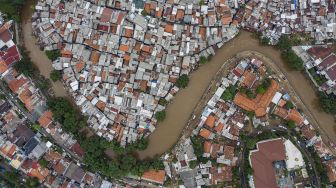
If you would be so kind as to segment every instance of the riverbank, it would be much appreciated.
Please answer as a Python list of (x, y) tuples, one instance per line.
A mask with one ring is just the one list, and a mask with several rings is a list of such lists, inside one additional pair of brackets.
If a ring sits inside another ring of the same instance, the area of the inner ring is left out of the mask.
[[(38, 68), (41, 74), (42, 75), (47, 78), (50, 78), (50, 73), (55, 69), (53, 69), (51, 60), (49, 60), (44, 51), (41, 50), (37, 42), (37, 39), (33, 34), (32, 24), (31, 19), (33, 12), (34, 11), (32, 7), (36, 4), (34, 0), (28, 0), (26, 6), (23, 8), (21, 16), (22, 23), (21, 24), (22, 34), (22, 44), (27, 50), (32, 61)], [(68, 96), (66, 90), (63, 85), (61, 81), (53, 82), (51, 80), (51, 85), (56, 97), (64, 97)]]
[[(333, 116), (325, 113), (318, 108), (318, 98), (310, 82), (301, 72), (289, 70), (285, 63), (281, 60), (280, 51), (270, 46), (261, 46), (257, 40), (251, 37), (251, 33), (242, 30), (241, 33), (233, 40), (225, 44), (207, 64), (200, 67), (190, 75), (190, 81), (188, 87), (178, 92), (172, 103), (168, 105), (166, 112), (167, 119), (159, 124), (156, 130), (149, 138), (150, 142), (147, 149), (139, 153), (140, 158), (152, 157), (158, 154), (162, 154), (173, 146), (178, 140), (183, 129), (187, 123), (196, 106), (206, 91), (213, 80), (215, 75), (223, 64), (223, 62), (227, 61), (240, 52), (253, 50), (262, 54), (270, 59), (284, 74), (287, 79), (312, 115), (313, 118), (317, 120), (318, 124), (331, 139), (335, 143), (336, 139), (334, 127), (336, 124)], [(53, 70), (52, 63), (47, 57), (37, 44), (37, 40), (33, 35), (31, 21), (31, 17), (34, 10), (30, 7), (35, 4), (33, 0), (28, 0), (26, 5), (22, 13), (22, 30), (24, 46), (30, 52), (29, 56), (45, 77), (49, 78), (49, 74)], [(51, 84), (56, 96), (67, 96), (66, 90), (61, 82), (56, 82)]]
[(320, 110), (317, 104), (318, 98), (313, 87), (303, 73), (298, 71), (293, 71), (288, 68), (286, 64), (281, 58), (281, 52), (273, 47), (260, 45), (259, 41), (250, 36), (252, 34), (246, 31), (241, 31), (241, 33), (234, 39), (226, 44), (216, 52), (216, 54), (208, 64), (200, 67), (190, 75), (190, 81), (188, 87), (179, 91), (175, 97), (172, 103), (168, 105), (166, 112), (167, 112), (167, 116), (166, 120), (159, 124), (156, 130), (149, 138), (150, 141), (147, 149), (138, 153), (140, 158), (151, 157), (163, 153), (172, 147), (177, 141), (181, 132), (188, 121), (196, 105), (206, 90), (216, 74), (224, 62), (241, 52), (251, 50), (261, 54), (271, 60), (285, 76), (295, 92), (313, 116), (311, 117), (318, 122), (318, 126), (322, 128), (328, 138), (334, 143), (336, 143), (336, 133), (334, 129), (336, 125), (333, 116)]

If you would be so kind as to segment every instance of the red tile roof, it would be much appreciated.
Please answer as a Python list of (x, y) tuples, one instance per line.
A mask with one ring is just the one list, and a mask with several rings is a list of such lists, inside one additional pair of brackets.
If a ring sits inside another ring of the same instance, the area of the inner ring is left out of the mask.
[(273, 162), (276, 161), (285, 160), (286, 158), (286, 153), (284, 143), (283, 141), (280, 137), (279, 139), (275, 139), (263, 141), (257, 143), (257, 149), (253, 151), (250, 152), (250, 159), (253, 170), (253, 178), (255, 187), (260, 188), (273, 188), (278, 187), (276, 181), (275, 172), (273, 168)]
[(15, 63), (21, 60), (21, 57), (19, 52), (16, 46), (14, 46), (16, 45), (12, 46), (5, 51), (0, 51), (0, 59), (1, 59), (5, 61), (7, 66), (11, 66)]
[(319, 46), (315, 46), (317, 47), (313, 47), (308, 50), (308, 53), (312, 55), (314, 58), (319, 59), (319, 58), (323, 59), (327, 57), (332, 51), (332, 48)]

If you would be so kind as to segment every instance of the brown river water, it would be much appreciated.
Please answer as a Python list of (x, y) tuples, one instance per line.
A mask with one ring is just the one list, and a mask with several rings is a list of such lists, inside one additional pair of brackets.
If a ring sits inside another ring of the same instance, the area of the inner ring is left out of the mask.
[[(138, 153), (140, 158), (152, 157), (158, 154), (161, 154), (168, 150), (176, 143), (194, 108), (207, 88), (216, 73), (224, 62), (240, 52), (249, 50), (253, 50), (262, 53), (273, 61), (285, 75), (297, 93), (304, 102), (307, 107), (331, 140), (336, 144), (336, 134), (335, 129), (336, 124), (333, 116), (325, 113), (320, 110), (317, 105), (318, 98), (312, 85), (308, 79), (301, 72), (289, 70), (285, 63), (281, 60), (280, 51), (272, 47), (259, 45), (258, 41), (251, 37), (250, 32), (242, 31), (235, 39), (225, 44), (207, 64), (200, 67), (190, 75), (190, 82), (187, 88), (180, 90), (175, 97), (172, 103), (168, 105), (166, 112), (167, 117), (163, 122), (158, 125), (156, 130), (153, 134), (149, 136), (149, 145), (147, 149)], [(30, 51), (30, 56), (43, 75), (49, 78), (49, 74), (53, 69), (50, 61), (36, 43), (36, 38), (32, 36), (31, 17), (33, 10), (31, 6), (35, 2), (32, 0), (28, 0), (28, 4), (24, 9), (22, 13), (23, 23), (23, 31), (25, 47)], [(66, 96), (66, 92), (61, 82), (57, 82), (52, 85), (57, 96)]]

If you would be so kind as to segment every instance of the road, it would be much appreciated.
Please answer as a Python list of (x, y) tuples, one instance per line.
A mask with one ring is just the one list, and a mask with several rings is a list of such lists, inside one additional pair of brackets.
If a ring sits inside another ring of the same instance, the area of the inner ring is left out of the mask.
[[(6, 95), (6, 97), (11, 105), (16, 107), (24, 117), (28, 119), (32, 124), (35, 124), (36, 122), (31, 114), (17, 102), (16, 97), (13, 96), (11, 92), (11, 91), (8, 90), (7, 86), (5, 86), (3, 82), (0, 82), (0, 88), (2, 91), (2, 93)], [(47, 137), (54, 143), (55, 143), (63, 149), (72, 157), (78, 161), (82, 161), (82, 159), (74, 153), (67, 147), (57, 141), (47, 132), (43, 129), (40, 129), (39, 132), (43, 135)]]

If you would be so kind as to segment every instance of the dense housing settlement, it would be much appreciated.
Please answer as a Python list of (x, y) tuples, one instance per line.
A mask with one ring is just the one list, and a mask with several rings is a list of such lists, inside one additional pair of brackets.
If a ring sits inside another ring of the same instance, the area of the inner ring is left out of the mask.
[(155, 113), (164, 110), (166, 102), (159, 103), (160, 99), (164, 101), (170, 101), (179, 88), (174, 85), (181, 75), (188, 74), (197, 66), (199, 61), (214, 54), (216, 50), (238, 33), (238, 26), (262, 32), (273, 44), (277, 42), (281, 35), (304, 31), (316, 40), (321, 42), (335, 37), (335, 4), (329, 1), (321, 1), (317, 0), (305, 2), (301, 1), (273, 1), (269, 2), (255, 0), (246, 2), (237, 0), (207, 2), (189, 1), (168, 2), (143, 1), (84, 1), (68, 2), (47, 0), (38, 2), (33, 19), (33, 26), (38, 37), (40, 45), (46, 50), (60, 49), (62, 57), (53, 62), (54, 69), (63, 71), (63, 80), (75, 99), (76, 103), (89, 118), (88, 122), (98, 135), (110, 140), (117, 140), (123, 146), (153, 132), (157, 123)]
[[(226, 77), (220, 79), (220, 85), (206, 105), (191, 136), (181, 141), (174, 151), (176, 160), (173, 164), (175, 170), (181, 179), (185, 187), (208, 186), (219, 185), (223, 187), (239, 187), (241, 174), (238, 169), (243, 170), (248, 179), (250, 187), (291, 187), (296, 186), (301, 187), (312, 183), (311, 165), (302, 152), (308, 148), (316, 153), (318, 160), (324, 161), (329, 183), (335, 182), (335, 157), (307, 119), (297, 108), (294, 104), (292, 98), (286, 90), (284, 85), (280, 84), (282, 78), (270, 73), (267, 67), (262, 61), (255, 58), (247, 58), (239, 61)], [(246, 165), (253, 169), (251, 173)]]
[[(64, 84), (83, 113), (89, 117), (88, 123), (97, 135), (110, 141), (114, 140), (125, 146), (153, 132), (157, 123), (156, 113), (164, 110), (166, 105), (182, 87), (178, 83), (182, 75), (187, 75), (214, 54), (223, 44), (236, 36), (241, 28), (259, 32), (273, 44), (277, 43), (281, 35), (304, 32), (317, 43), (323, 43), (335, 38), (336, 30), (334, 1), (315, 0), (305, 1), (220, 0), (207, 2), (186, 0), (162, 2), (154, 1), (94, 1), (82, 0), (76, 1), (46, 0), (37, 2), (33, 16), (33, 28), (43, 50), (60, 50), (61, 56), (53, 62), (53, 67), (61, 72)], [(129, 174), (122, 184), (133, 182), (147, 186), (161, 186), (171, 181), (183, 187), (209, 186), (236, 187), (240, 185), (240, 176), (252, 187), (289, 187), (316, 186), (316, 175), (324, 184), (336, 182), (336, 159), (309, 120), (295, 104), (295, 98), (289, 93), (276, 75), (270, 74), (263, 61), (256, 58), (248, 57), (240, 60), (227, 76), (220, 80), (218, 89), (206, 105), (190, 138), (183, 138), (170, 154), (163, 156), (164, 170), (147, 170), (137, 177)], [(0, 15), (0, 73), (2, 77), (0, 107), (0, 155), (7, 160), (9, 165), (48, 187), (116, 187), (120, 184), (103, 177), (99, 173), (90, 173), (80, 162), (85, 153), (73, 136), (63, 131), (61, 125), (53, 120), (53, 113), (47, 108), (46, 99), (30, 78), (14, 70), (13, 66), (22, 58), (13, 40), (12, 21), (6, 22)], [(306, 70), (318, 88), (328, 94), (335, 93), (336, 57), (329, 46), (303, 46), (292, 48), (304, 61)], [(323, 165), (327, 173), (323, 175), (306, 155), (310, 151)]]

